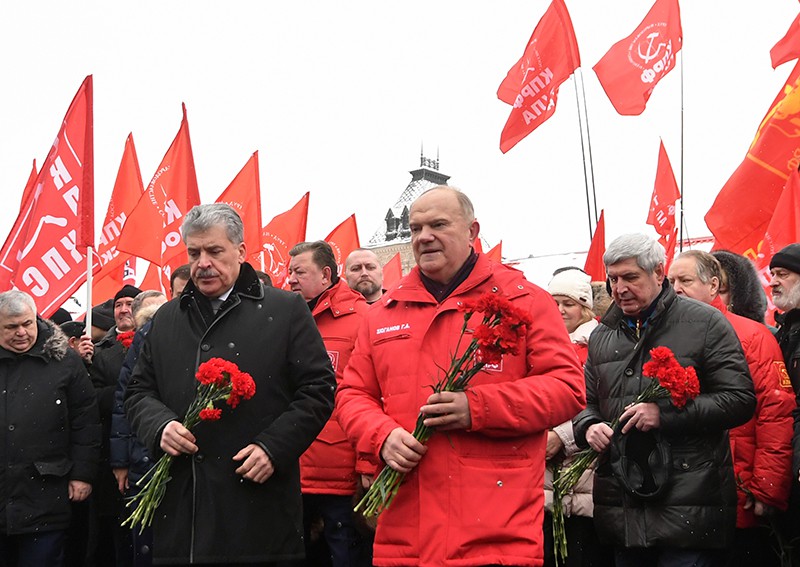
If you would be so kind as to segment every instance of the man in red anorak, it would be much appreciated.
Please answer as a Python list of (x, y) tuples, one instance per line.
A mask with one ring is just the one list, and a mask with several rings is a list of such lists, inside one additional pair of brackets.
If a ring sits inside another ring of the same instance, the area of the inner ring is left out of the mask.
[[(550, 294), (527, 281), (519, 271), (495, 263), (471, 248), (480, 228), (469, 198), (456, 189), (441, 185), (426, 192), (412, 204), (409, 221), (416, 267), (369, 309), (336, 399), (339, 421), (359, 453), (407, 475), (391, 505), (379, 517), (373, 552), (375, 565), (463, 566), (496, 564), (537, 566), (542, 564), (543, 483), (546, 431), (573, 416), (585, 405), (583, 373)], [(504, 354), (499, 363), (485, 366), (473, 379), (466, 391), (431, 394), (431, 388), (442, 376), (456, 350), (465, 314), (459, 308), (488, 292), (507, 299), (531, 318), (518, 354)], [(420, 411), (427, 415), (425, 425), (436, 430), (425, 446), (411, 434)]]

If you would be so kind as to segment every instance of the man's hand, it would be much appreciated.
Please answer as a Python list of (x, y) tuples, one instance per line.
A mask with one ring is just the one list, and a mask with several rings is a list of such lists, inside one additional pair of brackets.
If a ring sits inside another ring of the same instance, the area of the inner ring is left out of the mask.
[(642, 431), (648, 431), (652, 429), (657, 429), (660, 425), (660, 411), (658, 407), (655, 403), (638, 403), (627, 406), (620, 418), (620, 423), (625, 423), (621, 431), (624, 434), (634, 427)]
[(86, 361), (87, 363), (91, 363), (93, 357), (94, 351), (94, 345), (90, 336), (88, 335), (84, 335), (79, 339), (78, 348), (78, 352), (82, 359)]
[(471, 419), (467, 397), (464, 392), (441, 392), (430, 395), (426, 404), (420, 408), (420, 412), (428, 416), (423, 422), (426, 427), (434, 427), (441, 430), (469, 429), (471, 425)]
[(112, 471), (114, 475), (118, 485), (118, 489), (120, 493), (124, 495), (126, 491), (129, 487), (128, 478), (128, 468), (113, 468)]
[(92, 488), (91, 484), (77, 480), (70, 480), (68, 487), (68, 496), (70, 501), (79, 502), (86, 500), (92, 492)]
[(365, 490), (369, 490), (374, 481), (374, 476), (370, 475), (360, 475), (360, 481), (361, 487)]
[(418, 463), (427, 450), (427, 447), (415, 439), (413, 435), (402, 428), (396, 428), (389, 433), (381, 449), (381, 456), (385, 463), (393, 469), (402, 473), (409, 473)]
[(271, 477), (274, 472), (274, 467), (267, 453), (258, 444), (249, 444), (238, 452), (233, 458), (234, 461), (243, 461), (241, 465), (234, 471), (246, 479), (259, 484), (263, 483)]
[(596, 452), (601, 453), (607, 449), (613, 436), (613, 429), (607, 424), (602, 422), (591, 425), (587, 428), (586, 435), (586, 440), (590, 447)]
[(163, 428), (160, 444), (161, 449), (171, 456), (179, 456), (182, 454), (195, 454), (199, 448), (195, 445), (196, 439), (193, 434), (178, 421), (171, 421)]
[(562, 441), (560, 437), (552, 430), (548, 430), (547, 436), (546, 451), (546, 460), (552, 459), (564, 446)]
[(752, 494), (748, 493), (746, 497), (745, 504), (743, 505), (743, 509), (747, 510), (752, 508), (755, 516), (760, 517), (769, 517), (775, 514), (776, 508), (762, 502), (755, 498)]

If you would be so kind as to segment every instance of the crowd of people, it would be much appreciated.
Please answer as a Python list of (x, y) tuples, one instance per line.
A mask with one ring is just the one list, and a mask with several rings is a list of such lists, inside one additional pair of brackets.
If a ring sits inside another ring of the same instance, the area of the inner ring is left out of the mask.
[[(794, 435), (800, 367), (800, 243), (775, 253), (770, 265), (772, 301), (779, 312), (776, 328), (766, 325), (767, 300), (750, 260), (729, 252), (681, 252), (668, 267), (663, 247), (645, 234), (627, 234), (612, 241), (604, 254), (607, 282), (595, 282), (578, 267), (557, 269), (546, 291), (527, 281), (520, 271), (494, 262), (472, 248), (480, 228), (470, 199), (460, 190), (441, 185), (419, 196), (408, 211), (415, 267), (390, 290), (383, 289), (380, 262), (372, 250), (354, 250), (340, 272), (331, 247), (323, 241), (298, 243), (289, 251), (288, 292), (272, 286), (268, 275), (248, 265), (242, 220), (225, 204), (198, 205), (186, 215), (181, 229), (189, 263), (172, 272), (169, 294), (127, 285), (92, 310), (90, 330), (81, 321), (42, 319), (31, 296), (16, 290), (0, 293), (0, 422), (4, 435), (0, 457), (0, 566), (266, 565), (275, 567), (460, 566), (690, 566), (789, 565), (800, 560), (792, 548), (800, 537), (800, 435)], [(250, 398), (189, 429), (182, 422), (194, 398), (198, 366), (220, 358), (252, 376), (256, 389)], [(484, 361), (466, 389), (433, 388), (472, 337), (485, 342), (480, 313), (468, 314), (476, 302), (490, 306), (505, 302), (517, 317), (512, 337), (501, 334), (502, 356)], [(683, 406), (665, 398), (634, 403), (654, 378), (644, 371), (655, 347), (666, 347), (682, 367), (694, 369), (700, 388)], [(122, 526), (147, 474), (163, 455), (171, 456), (170, 478), (151, 526)], [(353, 509), (385, 466), (406, 476), (398, 492), (376, 520)], [(554, 479), (587, 447), (600, 457), (565, 494), (553, 489)], [(563, 514), (568, 554), (557, 563), (553, 516)], [(422, 425), (434, 433), (424, 442), (412, 433)]]

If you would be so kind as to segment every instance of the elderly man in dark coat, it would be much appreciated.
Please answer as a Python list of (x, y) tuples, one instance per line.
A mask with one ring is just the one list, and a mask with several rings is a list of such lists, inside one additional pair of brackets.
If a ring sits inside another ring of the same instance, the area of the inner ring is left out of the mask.
[[(657, 565), (710, 567), (733, 541), (736, 516), (736, 487), (727, 430), (749, 421), (757, 405), (752, 380), (736, 333), (720, 312), (708, 305), (678, 295), (665, 278), (665, 252), (662, 246), (643, 234), (621, 235), (608, 246), (604, 258), (614, 303), (592, 334), (585, 369), (588, 407), (573, 420), (577, 444), (602, 452), (594, 478), (594, 521), (601, 539), (614, 545), (617, 566)], [(669, 347), (682, 367), (693, 366), (699, 379), (700, 394), (680, 409), (664, 398), (656, 402), (632, 403), (651, 381), (642, 371), (654, 347)], [(618, 417), (622, 428), (612, 429), (608, 424)]]
[[(154, 557), (157, 564), (262, 564), (303, 558), (302, 509), (298, 460), (331, 415), (335, 385), (333, 369), (316, 326), (302, 296), (262, 285), (246, 259), (242, 220), (228, 205), (219, 204), (198, 205), (187, 214), (182, 229), (191, 268), (191, 280), (178, 298), (165, 304), (157, 312), (130, 381), (124, 407), (136, 433), (154, 455), (166, 453), (175, 456), (164, 499), (154, 518)], [(230, 361), (253, 376), (256, 384), (255, 396), (232, 410), (226, 408), (219, 422), (201, 422), (190, 432), (180, 422), (194, 397), (197, 366), (215, 356)]]
[(95, 477), (100, 448), (100, 426), (94, 392), (85, 367), (78, 354), (69, 348), (67, 338), (56, 325), (37, 318), (34, 300), (24, 292), (12, 290), (0, 294), (0, 386), (3, 402), (0, 406), (0, 429), (3, 433), (0, 452), (0, 565), (44, 565), (57, 567), (63, 565), (66, 531), (70, 524), (71, 514), (70, 502), (84, 501), (92, 491), (91, 483)]

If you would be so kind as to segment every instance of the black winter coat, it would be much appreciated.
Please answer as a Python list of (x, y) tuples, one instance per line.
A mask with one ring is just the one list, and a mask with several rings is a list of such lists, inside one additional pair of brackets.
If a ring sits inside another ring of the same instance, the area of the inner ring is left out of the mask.
[[(165, 304), (157, 311), (130, 380), (124, 407), (135, 433), (155, 457), (163, 454), (159, 446), (162, 430), (169, 421), (182, 419), (195, 394), (195, 373), (199, 364), (215, 357), (227, 359), (254, 377), (257, 394), (234, 409), (225, 407), (220, 421), (199, 423), (193, 430), (199, 453), (174, 459), (165, 497), (154, 519), (154, 558), (160, 563), (257, 562), (297, 559), (303, 556), (303, 531), (298, 459), (322, 429), (332, 411), (335, 382), (330, 360), (306, 303), (300, 295), (262, 286), (250, 265), (245, 263), (230, 295), (214, 317), (209, 302), (190, 282), (180, 297)], [(231, 458), (251, 442), (260, 445), (270, 457), (276, 471), (263, 485), (244, 480), (234, 472), (240, 464)]]
[(65, 529), (69, 526), (71, 515), (68, 487), (70, 479), (91, 483), (95, 478), (100, 447), (100, 427), (95, 395), (85, 367), (79, 355), (69, 348), (66, 336), (52, 323), (38, 319), (38, 339), (29, 351), (19, 354), (0, 348), (0, 388), (2, 395), (0, 406), (0, 431), (4, 432), (0, 445), (0, 533), (11, 535)]
[(613, 421), (651, 381), (642, 375), (642, 365), (650, 359), (649, 351), (656, 346), (669, 347), (681, 365), (694, 367), (699, 378), (701, 394), (679, 410), (668, 400), (659, 400), (661, 436), (672, 446), (671, 478), (663, 495), (655, 501), (644, 501), (623, 491), (611, 471), (608, 451), (601, 455), (594, 479), (594, 519), (601, 539), (618, 546), (633, 547), (723, 548), (732, 544), (736, 515), (736, 489), (727, 430), (746, 422), (752, 417), (756, 403), (752, 381), (740, 344), (732, 327), (717, 309), (694, 300), (677, 296), (666, 280), (653, 313), (643, 326), (638, 341), (619, 307), (613, 305), (591, 337), (585, 371), (588, 407), (573, 420), (576, 442), (585, 448), (586, 429), (594, 423)]
[[(787, 371), (795, 393), (796, 399), (800, 402), (800, 309), (794, 309), (787, 312), (780, 317), (781, 325), (777, 332), (776, 336), (782, 351)], [(796, 498), (800, 488), (797, 481), (800, 468), (800, 407), (796, 407), (793, 412), (794, 423), (793, 446), (793, 466), (791, 474), (794, 497)]]

